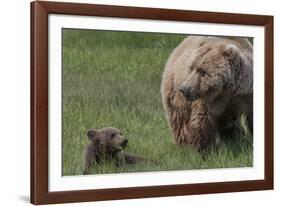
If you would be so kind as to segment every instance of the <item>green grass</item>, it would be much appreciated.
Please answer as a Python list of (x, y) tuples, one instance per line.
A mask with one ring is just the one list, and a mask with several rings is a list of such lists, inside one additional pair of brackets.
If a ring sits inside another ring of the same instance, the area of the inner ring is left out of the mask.
[(63, 29), (63, 175), (81, 175), (83, 170), (83, 162), (84, 148), (88, 141), (86, 134), (86, 130), (91, 127), (100, 128), (109, 126), (119, 128), (129, 140), (127, 151), (157, 161), (157, 163), (149, 162), (118, 168), (111, 161), (95, 166), (91, 172), (96, 174), (103, 173), (138, 172), (150, 171), (213, 168), (246, 167), (252, 166), (252, 147), (251, 138), (244, 135), (234, 141), (223, 142), (221, 149), (216, 152), (211, 152), (204, 161), (201, 155), (189, 148), (177, 146), (173, 141), (165, 116), (161, 100), (160, 89), (161, 78), (165, 63), (170, 53), (185, 37), (184, 35), (122, 32), (117, 32)]

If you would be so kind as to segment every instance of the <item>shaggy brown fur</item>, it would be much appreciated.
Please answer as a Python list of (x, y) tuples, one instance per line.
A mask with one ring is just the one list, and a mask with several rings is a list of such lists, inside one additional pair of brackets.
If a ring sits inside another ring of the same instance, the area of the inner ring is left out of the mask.
[(248, 116), (249, 127), (252, 131), (253, 123), (253, 107), (252, 103), (253, 97), (253, 75), (252, 46), (246, 38), (233, 38), (194, 36), (190, 36), (185, 39), (171, 54), (166, 64), (163, 76), (161, 88), (162, 98), (168, 121), (172, 131), (175, 141), (179, 144), (184, 145), (188, 145), (200, 151), (206, 151), (215, 141), (216, 136), (226, 130), (235, 130), (238, 124), (237, 123), (243, 113)]
[(108, 128), (103, 128), (99, 130), (94, 129), (90, 129), (87, 131), (87, 135), (90, 141), (89, 142), (85, 149), (84, 174), (88, 174), (90, 169), (93, 164), (99, 164), (105, 160), (114, 159), (116, 162), (116, 166), (121, 166), (124, 164), (134, 164), (143, 160), (143, 158), (132, 154), (126, 153), (123, 150), (127, 147), (128, 140), (124, 138), (122, 134), (119, 129), (107, 127)]

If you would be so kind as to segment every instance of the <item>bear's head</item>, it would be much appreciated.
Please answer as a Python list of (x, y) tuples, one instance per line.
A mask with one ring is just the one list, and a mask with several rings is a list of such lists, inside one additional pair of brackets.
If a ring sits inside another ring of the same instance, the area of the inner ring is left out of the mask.
[(108, 153), (113, 153), (122, 151), (127, 146), (128, 140), (123, 137), (123, 135), (120, 130), (116, 128), (107, 127), (99, 130), (95, 129), (92, 128), (87, 130), (87, 135), (89, 139), (96, 147), (97, 148), (103, 152)]
[(235, 86), (237, 74), (240, 69), (241, 63), (240, 53), (239, 49), (236, 45), (232, 44), (222, 43), (218, 44), (214, 44), (202, 43), (199, 47), (191, 51), (190, 55), (187, 58), (185, 68), (180, 78), (179, 89), (180, 93), (189, 101), (193, 101), (202, 98), (213, 98), (219, 95), (223, 92), (233, 89)]

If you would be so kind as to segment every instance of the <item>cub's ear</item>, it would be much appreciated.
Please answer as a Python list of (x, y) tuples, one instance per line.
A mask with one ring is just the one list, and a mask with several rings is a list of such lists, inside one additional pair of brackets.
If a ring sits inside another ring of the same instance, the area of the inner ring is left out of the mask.
[(87, 130), (87, 135), (90, 140), (94, 140), (95, 136), (96, 138), (97, 136), (98, 131), (95, 129), (92, 128)]
[(239, 56), (239, 49), (236, 45), (232, 44), (228, 44), (224, 46), (222, 50), (222, 54), (227, 57), (231, 59)]

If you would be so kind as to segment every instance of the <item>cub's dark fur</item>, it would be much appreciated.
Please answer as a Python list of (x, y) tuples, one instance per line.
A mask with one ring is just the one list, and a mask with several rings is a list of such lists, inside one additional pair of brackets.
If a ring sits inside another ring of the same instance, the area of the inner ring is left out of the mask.
[(124, 138), (122, 134), (119, 129), (115, 128), (107, 127), (108, 128), (103, 128), (99, 130), (91, 128), (87, 132), (88, 139), (90, 140), (88, 144), (85, 149), (84, 174), (88, 174), (90, 169), (93, 164), (99, 164), (103, 161), (111, 159), (115, 160), (117, 166), (121, 166), (125, 164), (134, 164), (140, 162), (144, 160), (142, 157), (124, 152), (123, 150), (125, 149), (128, 143), (128, 140)]

